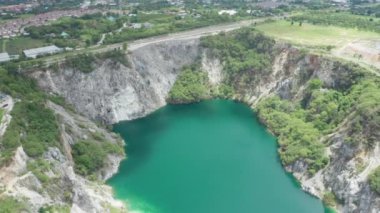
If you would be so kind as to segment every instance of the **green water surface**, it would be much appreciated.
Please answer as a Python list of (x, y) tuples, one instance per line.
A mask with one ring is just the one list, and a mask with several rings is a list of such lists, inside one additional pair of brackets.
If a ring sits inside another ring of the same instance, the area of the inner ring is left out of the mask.
[(132, 121), (122, 122), (114, 126), (114, 130), (122, 135), (127, 142), (126, 150), (128, 159), (122, 162), (118, 173), (112, 178), (108, 182), (113, 188), (118, 199), (126, 200), (133, 212), (188, 213), (319, 213), (326, 212), (321, 201), (303, 192), (293, 178), (283, 170), (278, 158), (276, 140), (259, 122), (255, 114), (245, 105), (224, 100), (215, 100), (189, 105), (169, 105), (144, 118)]

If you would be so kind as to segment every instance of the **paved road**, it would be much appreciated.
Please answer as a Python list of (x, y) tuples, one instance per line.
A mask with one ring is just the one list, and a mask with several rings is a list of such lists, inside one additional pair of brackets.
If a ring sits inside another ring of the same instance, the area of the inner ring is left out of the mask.
[[(238, 29), (242, 27), (249, 26), (255, 23), (259, 23), (264, 21), (269, 18), (261, 18), (259, 19), (245, 20), (243, 21), (226, 24), (217, 25), (200, 28), (195, 29), (181, 32), (158, 36), (156, 36), (144, 39), (136, 40), (128, 43), (128, 50), (132, 51), (147, 45), (168, 41), (173, 40), (183, 40), (199, 38), (204, 36), (216, 34), (222, 32), (226, 32)], [(122, 48), (123, 43), (116, 43), (118, 44), (113, 44), (100, 47), (95, 46), (91, 48), (85, 49), (87, 50), (75, 51), (78, 53), (88, 52), (95, 53), (100, 53), (109, 51), (118, 48)], [(57, 56), (48, 57), (45, 61), (47, 65), (54, 63), (59, 62), (64, 60), (64, 55), (55, 55)]]
[(132, 51), (141, 47), (151, 44), (158, 43), (171, 40), (181, 40), (194, 39), (199, 38), (204, 36), (217, 34), (223, 31), (224, 32), (232, 31), (245, 26), (249, 26), (255, 23), (262, 22), (267, 19), (257, 19), (253, 20), (247, 20), (239, 22), (228, 24), (213, 26), (195, 29), (193, 30), (176, 33), (171, 34), (163, 36), (154, 37), (146, 39), (137, 40), (133, 42), (128, 45), (128, 49)]

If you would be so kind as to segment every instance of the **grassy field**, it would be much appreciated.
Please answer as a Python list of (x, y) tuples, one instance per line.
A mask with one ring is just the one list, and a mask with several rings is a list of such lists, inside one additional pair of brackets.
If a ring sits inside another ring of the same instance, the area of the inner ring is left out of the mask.
[(346, 28), (331, 26), (314, 25), (306, 23), (304, 23), (299, 27), (299, 23), (295, 22), (294, 25), (287, 21), (281, 20), (283, 21), (278, 21), (265, 23), (258, 25), (256, 28), (266, 34), (275, 38), (285, 40), (293, 43), (310, 46), (327, 46), (329, 45), (338, 47), (349, 43), (356, 40), (363, 39), (380, 39), (380, 34), (372, 32), (362, 31), (355, 29)]
[(22, 50), (27, 49), (45, 46), (46, 45), (43, 41), (29, 38), (23, 37), (16, 37), (18, 38), (6, 39), (7, 40), (4, 39), (0, 40), (0, 44), (1, 52), (7, 52), (12, 55), (13, 54), (21, 54), (22, 52)]

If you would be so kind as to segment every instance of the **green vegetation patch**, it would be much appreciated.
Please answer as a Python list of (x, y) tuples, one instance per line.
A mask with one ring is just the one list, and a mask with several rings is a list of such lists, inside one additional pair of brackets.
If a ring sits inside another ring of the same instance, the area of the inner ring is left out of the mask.
[(27, 206), (24, 202), (20, 201), (17, 200), (12, 197), (5, 196), (1, 196), (0, 199), (0, 212), (5, 213), (25, 212), (29, 212)]
[(66, 205), (51, 205), (49, 206), (42, 207), (39, 209), (39, 213), (70, 213), (70, 208), (71, 210), (70, 206)]
[(325, 145), (320, 142), (321, 136), (326, 135), (332, 132), (350, 115), (350, 125), (348, 134), (344, 139), (352, 145), (364, 144), (369, 148), (373, 148), (376, 141), (380, 136), (380, 134), (377, 130), (380, 125), (380, 108), (378, 104), (380, 101), (380, 83), (378, 79), (366, 76), (350, 87), (345, 89), (341, 92), (336, 88), (324, 88), (319, 79), (313, 79), (309, 81), (308, 87), (303, 99), (297, 102), (290, 102), (286, 100), (282, 100), (278, 97), (274, 97), (266, 99), (259, 103), (257, 110), (261, 118), (275, 134), (279, 136), (278, 140), (280, 145), (279, 153), (282, 160), (285, 165), (291, 164), (300, 159), (305, 160), (309, 165), (308, 172), (313, 174), (324, 166), (329, 162), (324, 153)]
[(96, 171), (97, 171), (105, 166), (105, 161), (108, 154), (119, 154), (123, 153), (123, 147), (118, 144), (114, 144), (108, 141), (98, 142), (90, 140), (86, 140), (84, 141), (80, 141), (73, 145), (72, 150), (72, 154), (75, 164), (75, 170), (79, 174), (87, 176), (94, 175)]
[(350, 9), (353, 14), (360, 15), (369, 16), (373, 16), (377, 18), (380, 18), (380, 4), (366, 4), (368, 5), (363, 5), (352, 7)]
[(30, 49), (44, 46), (48, 44), (44, 41), (39, 39), (35, 39), (26, 37), (15, 37), (17, 38), (6, 39), (2, 39), (1, 42), (2, 47), (1, 47), (3, 52), (7, 52), (12, 55), (15, 54), (22, 54), (22, 51), (26, 49)]
[(371, 189), (378, 193), (379, 195), (380, 193), (380, 167), (377, 167), (369, 176), (368, 178)]
[(347, 115), (347, 113), (350, 109), (352, 104), (350, 98), (342, 93), (338, 91), (334, 90), (315, 90), (310, 94), (308, 105), (306, 106), (307, 112), (305, 116), (305, 120), (312, 123), (314, 127), (318, 129), (322, 133), (328, 133), (338, 125)]
[(130, 64), (128, 60), (124, 51), (122, 50), (117, 49), (109, 51), (102, 53), (95, 54), (90, 53), (86, 53), (66, 56), (65, 61), (65, 66), (71, 67), (72, 69), (77, 70), (84, 73), (88, 73), (92, 72), (95, 68), (96, 63), (100, 60), (103, 61), (107, 59), (117, 62), (124, 65), (125, 66), (129, 66)]
[(126, 56), (125, 51), (127, 48), (126, 44), (125, 42), (123, 49), (123, 50), (118, 49), (109, 51), (102, 53), (96, 54), (96, 58), (101, 59), (110, 59), (116, 62), (118, 62), (123, 65), (128, 67), (130, 66), (130, 62), (128, 60)]
[[(21, 145), (28, 156), (34, 158), (27, 165), (28, 169), (43, 183), (49, 183), (49, 178), (47, 173), (50, 169), (50, 164), (41, 158), (43, 153), (50, 147), (56, 147), (61, 148), (59, 141), (60, 132), (57, 120), (53, 111), (46, 106), (46, 102), (50, 99), (59, 104), (66, 106), (63, 99), (55, 96), (49, 96), (39, 90), (36, 84), (32, 79), (25, 77), (17, 72), (17, 67), (12, 62), (3, 66), (7, 69), (0, 68), (0, 91), (10, 95), (16, 99), (20, 99), (16, 103), (11, 113), (12, 119), (7, 130), (0, 141), (0, 167), (10, 162), (17, 147)], [(109, 142), (103, 134), (99, 133), (93, 133), (91, 141), (80, 141), (73, 146), (72, 150), (75, 163), (75, 168), (78, 173), (84, 175), (91, 175), (104, 166), (108, 154), (124, 155), (123, 142), (113, 143)], [(112, 53), (111, 56), (106, 54), (96, 57), (116, 57), (119, 53)], [(76, 60), (71, 64), (74, 66), (84, 67), (80, 62)], [(92, 58), (84, 56), (89, 64)], [(82, 57), (77, 58), (82, 59)]]
[(42, 183), (46, 183), (49, 181), (49, 177), (50, 176), (46, 175), (46, 172), (50, 171), (51, 166), (49, 162), (45, 160), (41, 159), (35, 159), (37, 160), (29, 161), (27, 164), (27, 169), (33, 173), (39, 180)]
[(240, 93), (242, 89), (249, 89), (255, 86), (255, 85), (263, 76), (268, 75), (272, 72), (272, 64), (274, 53), (273, 54), (275, 41), (262, 33), (252, 28), (244, 28), (227, 34), (223, 33), (213, 36), (205, 37), (201, 39), (201, 43), (202, 47), (207, 49), (209, 54), (223, 62), (223, 82), (218, 87), (214, 89), (213, 95), (222, 98), (232, 98), (233, 94)]
[(198, 102), (208, 97), (209, 95), (208, 82), (208, 78), (207, 73), (197, 69), (185, 68), (178, 76), (176, 81), (169, 93), (168, 101), (171, 103), (187, 103)]
[(31, 157), (37, 157), (42, 156), (43, 152), (49, 147), (55, 146), (59, 147), (59, 130), (54, 113), (49, 109), (45, 108), (44, 104), (40, 103), (30, 103), (22, 101), (15, 104), (11, 114), (12, 116), (12, 120), (10, 124), (9, 129), (5, 134), (2, 141), (2, 145), (5, 147), (15, 148), (20, 144), (22, 144), (25, 152)]
[(375, 32), (380, 33), (380, 19), (366, 16), (353, 15), (353, 14), (346, 12), (342, 12), (336, 11), (338, 12), (328, 11), (309, 11), (303, 14), (292, 17), (292, 20), (299, 22), (307, 22), (312, 24), (329, 25), (333, 25), (348, 28), (358, 29), (366, 31), (371, 31)]
[(95, 61), (95, 57), (90, 53), (86, 54), (82, 54), (66, 56), (65, 60), (65, 64), (70, 67), (76, 70), (80, 71), (84, 73), (89, 73), (93, 71), (94, 67), (93, 65)]
[(355, 145), (359, 144), (363, 144), (367, 146), (367, 148), (374, 148), (377, 142), (380, 137), (380, 133), (378, 130), (380, 126), (380, 78), (374, 78), (370, 79), (366, 79), (355, 85), (353, 87), (350, 94), (350, 98), (356, 103), (353, 106), (356, 111), (355, 115), (352, 119), (352, 127), (349, 133), (349, 137), (345, 138), (347, 142)]
[(326, 206), (331, 207), (336, 207), (337, 203), (337, 199), (335, 195), (333, 195), (335, 194), (329, 191), (328, 191), (324, 193), (323, 198), (323, 202)]
[[(80, 46), (91, 45), (95, 44), (100, 40), (102, 33), (107, 33), (122, 27), (123, 23), (119, 21), (114, 21), (110, 20), (105, 16), (99, 13), (93, 14), (88, 14), (78, 18), (68, 17), (62, 18), (55, 22), (49, 25), (39, 26), (35, 26), (27, 27), (26, 30), (30, 35), (31, 38), (42, 40), (46, 42), (54, 44), (61, 47), (75, 47)], [(116, 13), (112, 15), (117, 16)]]
[(314, 25), (310, 23), (302, 23), (301, 27), (298, 22), (294, 22), (292, 26), (292, 21), (285, 21), (280, 21), (267, 22), (259, 25), (256, 28), (262, 32), (269, 36), (287, 41), (298, 44), (309, 46), (339, 46), (344, 45), (359, 39), (374, 39), (379, 38), (379, 34), (375, 32), (358, 30), (357, 28), (347, 28), (335, 26), (321, 25)]
[(242, 88), (247, 89), (254, 86), (256, 82), (260, 81), (260, 76), (270, 74), (272, 70), (271, 66), (273, 58), (273, 48), (275, 41), (256, 30), (252, 28), (245, 28), (226, 34), (227, 33), (222, 33), (215, 36), (209, 36), (201, 39), (201, 46), (208, 49), (211, 57), (215, 57), (224, 63), (223, 72), (224, 81), (216, 88), (214, 88), (213, 95), (220, 98), (231, 98), (234, 93), (239, 93)]
[[(38, 157), (51, 146), (55, 146), (59, 147), (59, 130), (54, 113), (49, 109), (45, 107), (45, 94), (39, 91), (34, 81), (18, 74), (14, 74), (10, 71), (0, 68), (0, 90), (10, 95), (16, 99), (20, 99), (22, 100), (16, 103), (11, 113), (12, 119), (3, 137), (0, 141), (0, 148), (1, 152), (0, 161), (0, 165), (2, 165), (10, 160), (13, 155), (15, 150), (18, 146), (23, 145), (24, 151), (31, 157)], [(10, 66), (8, 70), (12, 70)]]
[[(355, 64), (336, 61), (332, 64), (336, 73), (336, 78), (333, 85), (326, 85), (319, 79), (310, 79), (307, 73), (299, 79), (307, 85), (302, 97), (293, 101), (282, 99), (276, 96), (262, 100), (257, 107), (257, 111), (260, 118), (278, 138), (280, 157), (284, 165), (291, 165), (299, 160), (308, 163), (307, 172), (312, 175), (326, 166), (329, 160), (325, 152), (326, 143), (330, 141), (321, 141), (322, 137), (336, 130), (349, 115), (349, 130), (346, 139), (352, 146), (365, 143), (370, 149), (380, 134), (376, 130), (380, 125), (379, 101), (380, 93), (380, 81), (364, 71)], [(240, 95), (253, 90), (257, 84), (271, 74), (274, 56), (279, 54), (274, 46), (276, 41), (249, 27), (226, 34), (224, 33), (214, 36), (202, 38), (201, 45), (208, 50), (210, 55), (224, 62), (224, 81), (212, 96), (231, 98), (233, 94)], [(309, 25), (296, 26), (284, 21), (265, 23), (259, 27), (268, 27), (277, 34), (278, 30), (288, 33), (294, 33), (294, 30), (288, 30), (292, 27), (302, 28), (306, 26), (319, 31), (310, 38), (325, 34), (330, 27)], [(304, 57), (305, 53), (301, 51), (294, 55), (294, 63)], [(352, 29), (337, 28), (346, 32)], [(300, 38), (304, 37), (301, 33), (297, 32)], [(217, 96), (222, 92), (228, 95)], [(335, 39), (342, 39), (336, 35)]]
[(150, 14), (138, 13), (136, 17), (131, 17), (130, 23), (149, 23), (154, 25), (146, 27), (142, 26), (141, 28), (137, 29), (128, 28), (124, 29), (120, 32), (116, 32), (111, 35), (109, 33), (106, 37), (104, 42), (107, 44), (121, 42), (149, 37), (159, 35), (182, 31), (223, 23), (235, 21), (239, 20), (238, 16), (219, 15), (216, 10), (206, 10), (204, 11), (199, 11), (199, 17), (194, 17), (194, 15), (189, 15), (183, 18), (174, 15), (156, 14)]
[(275, 42), (274, 40), (267, 37), (263, 34), (251, 28), (244, 28), (229, 34), (224, 33), (214, 36), (202, 38), (201, 43), (202, 46), (211, 50), (213, 56), (217, 57), (225, 63), (224, 70), (227, 75), (227, 80), (231, 80), (238, 75), (243, 76), (247, 82), (256, 76), (253, 74), (261, 74), (265, 72), (270, 72), (271, 62), (272, 61), (271, 52)]
[(275, 97), (274, 97), (261, 101), (257, 107), (257, 111), (260, 117), (264, 122), (278, 137), (278, 142), (280, 146), (279, 153), (282, 161), (284, 165), (289, 165), (298, 160), (305, 160), (308, 164), (308, 172), (312, 175), (322, 168), (328, 163), (328, 159), (325, 154), (325, 146), (319, 140), (321, 133), (313, 125), (313, 124), (302, 119), (307, 113), (300, 105), (296, 105), (288, 101)]
[(2, 120), (2, 118), (4, 114), (4, 110), (0, 109), (0, 123)]

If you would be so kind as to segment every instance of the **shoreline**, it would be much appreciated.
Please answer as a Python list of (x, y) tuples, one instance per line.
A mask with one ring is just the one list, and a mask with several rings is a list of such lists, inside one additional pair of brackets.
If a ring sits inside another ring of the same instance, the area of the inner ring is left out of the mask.
[[(123, 120), (112, 124), (112, 126), (120, 123), (133, 121), (141, 119), (146, 117), (156, 112), (161, 109), (170, 105), (187, 105), (198, 104), (202, 102), (207, 101), (223, 100), (230, 101), (236, 103), (242, 104), (249, 108), (251, 112), (255, 114), (258, 123), (264, 127), (267, 132), (275, 138), (277, 149), (278, 150), (279, 146), (277, 136), (273, 132), (266, 124), (257, 113), (250, 103), (246, 101), (238, 99), (232, 98), (225, 98), (227, 99), (211, 97), (200, 101), (185, 103), (167, 103), (163, 106), (155, 110), (148, 114), (134, 119), (128, 120)], [(297, 184), (297, 187), (308, 195), (318, 199), (322, 204), (324, 210), (333, 211), (329, 213), (339, 213), (336, 209), (331, 207), (324, 204), (323, 200), (311, 191), (303, 184), (301, 180), (296, 177), (294, 173), (288, 170), (281, 160), (277, 152), (276, 157), (279, 164), (280, 162), (282, 170), (285, 174), (290, 176)], [(123, 161), (128, 159), (125, 156), (119, 163), (117, 171), (111, 176), (106, 180), (105, 184), (112, 188), (112, 192), (113, 196), (116, 200), (124, 203), (127, 209), (129, 209), (130, 203), (129, 199), (122, 200), (117, 197), (115, 192), (114, 187), (107, 183), (107, 181), (119, 173), (120, 166)], [(123, 139), (125, 146), (125, 151), (127, 157), (128, 155), (128, 151), (126, 148), (127, 142)]]

